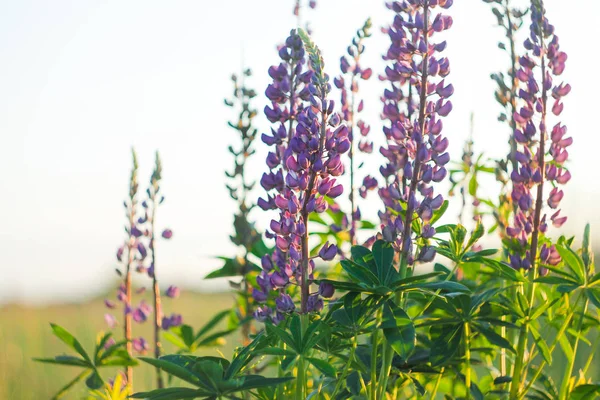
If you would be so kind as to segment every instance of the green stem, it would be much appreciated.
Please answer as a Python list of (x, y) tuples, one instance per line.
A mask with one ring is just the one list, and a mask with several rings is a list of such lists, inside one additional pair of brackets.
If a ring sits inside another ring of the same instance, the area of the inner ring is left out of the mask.
[(355, 353), (357, 346), (357, 341), (355, 335), (352, 340), (352, 345), (349, 356), (348, 360), (342, 372), (342, 373), (338, 379), (337, 383), (331, 396), (331, 398), (335, 398), (335, 396), (341, 387), (342, 383), (345, 382), (349, 369), (354, 359)]
[(437, 394), (438, 389), (444, 372), (445, 367), (442, 367), (439, 374), (437, 378), (433, 389), (431, 393), (430, 400), (434, 400)]
[[(571, 322), (574, 313), (571, 311), (563, 323), (563, 324), (554, 336), (555, 338), (552, 343), (549, 349), (550, 354), (552, 354), (555, 348), (559, 344), (559, 339), (564, 333), (568, 327)], [(529, 390), (531, 388), (542, 372), (546, 364), (546, 360), (542, 360), (536, 371), (521, 393), (518, 398), (521, 399)], [(578, 303), (581, 295), (575, 300), (574, 309)], [(567, 307), (568, 305), (568, 296), (564, 296), (567, 301)]]
[(583, 322), (589, 303), (587, 296), (586, 298), (580, 319), (579, 319), (577, 327), (577, 335), (573, 347), (572, 357), (568, 361), (568, 366), (565, 370), (559, 394), (559, 399), (567, 399), (567, 395), (569, 391), (571, 386), (570, 384), (572, 373), (576, 359), (579, 342), (583, 325)]
[(535, 298), (535, 294), (536, 284), (535, 280), (537, 277), (537, 265), (532, 262), (532, 267), (529, 275), (530, 281), (528, 288), (528, 299), (529, 303), (527, 312), (519, 333), (517, 353), (516, 360), (513, 371), (511, 383), (510, 398), (511, 400), (515, 400), (518, 398), (519, 390), (521, 387), (521, 377), (524, 364), (525, 352), (527, 345), (528, 333), (531, 313), (533, 309), (533, 305)]
[(379, 337), (379, 331), (381, 323), (382, 317), (382, 309), (380, 308), (377, 313), (376, 321), (376, 325), (372, 334), (372, 340), (371, 363), (371, 371), (370, 394), (370, 400), (377, 400), (376, 396), (377, 394), (377, 370), (376, 372), (378, 353)]
[[(296, 400), (306, 400), (306, 385), (307, 387), (306, 372), (307, 366), (303, 355), (300, 355), (297, 370), (296, 398)], [(301, 314), (300, 317), (302, 334), (304, 335), (308, 326), (308, 314)]]
[(471, 363), (470, 358), (471, 360), (470, 341), (470, 326), (468, 322), (465, 322), (464, 325), (465, 350), (465, 355), (466, 371), (465, 376), (466, 396), (466, 400), (471, 400), (470, 386), (471, 388)]

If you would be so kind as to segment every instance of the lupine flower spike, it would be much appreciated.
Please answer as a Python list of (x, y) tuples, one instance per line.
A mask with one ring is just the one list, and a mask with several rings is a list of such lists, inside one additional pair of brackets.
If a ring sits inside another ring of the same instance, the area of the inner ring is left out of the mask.
[[(572, 144), (572, 137), (566, 137), (567, 128), (559, 122), (555, 123), (552, 128), (548, 130), (551, 114), (559, 117), (563, 109), (562, 98), (568, 94), (571, 88), (569, 84), (557, 81), (564, 70), (567, 55), (560, 50), (559, 41), (545, 15), (545, 11), (541, 2), (535, 1), (532, 7), (532, 22), (529, 35), (524, 44), (527, 54), (519, 58), (519, 69), (515, 72), (520, 83), (519, 96), (519, 110), (512, 115), (516, 122), (514, 138), (518, 146), (515, 156), (519, 167), (511, 173), (512, 184), (512, 200), (518, 206), (512, 225), (507, 228), (507, 235), (514, 239), (518, 245), (512, 253), (510, 259), (513, 268), (526, 270), (536, 265), (538, 261), (546, 264), (550, 262), (554, 264), (559, 261), (554, 246), (545, 246), (539, 248), (540, 236), (546, 233), (549, 222), (557, 228), (563, 225), (567, 217), (561, 215), (558, 208), (564, 194), (559, 186), (568, 182), (572, 176), (564, 166), (568, 156), (566, 148)], [(544, 210), (546, 204), (553, 211), (549, 216)], [(546, 181), (551, 187), (548, 191)], [(538, 252), (541, 258), (537, 260)]]
[[(361, 164), (357, 166), (355, 157), (356, 141), (359, 151), (369, 154), (373, 152), (373, 142), (367, 138), (371, 127), (357, 116), (363, 110), (364, 104), (363, 100), (358, 98), (359, 80), (368, 80), (372, 74), (372, 68), (364, 68), (361, 64), (361, 55), (365, 52), (364, 40), (370, 36), (371, 22), (370, 17), (357, 32), (351, 44), (347, 49), (347, 55), (342, 56), (340, 60), (341, 75), (334, 79), (335, 86), (341, 90), (341, 98), (342, 118), (349, 131), (350, 148), (348, 152), (350, 163), (350, 183), (349, 198), (351, 206), (349, 234), (351, 245), (356, 245), (357, 222), (361, 219), (356, 197), (356, 186), (355, 179)], [(372, 176), (365, 176), (359, 192), (362, 198), (366, 197), (367, 191), (375, 189), (378, 183)], [(359, 132), (362, 139), (358, 142), (355, 137)]]
[(253, 120), (257, 113), (251, 104), (257, 95), (255, 91), (247, 86), (246, 79), (252, 76), (251, 69), (245, 69), (240, 76), (234, 74), (231, 79), (234, 87), (232, 100), (225, 100), (225, 105), (232, 108), (238, 117), (237, 121), (228, 122), (229, 126), (235, 130), (239, 141), (237, 148), (230, 146), (228, 150), (233, 156), (233, 171), (225, 173), (228, 179), (226, 186), (232, 199), (236, 201), (238, 210), (234, 217), (234, 235), (230, 236), (231, 241), (237, 246), (241, 248), (241, 255), (231, 258), (226, 258), (224, 267), (209, 274), (207, 279), (228, 276), (241, 276), (241, 282), (229, 282), (238, 293), (237, 299), (236, 316), (237, 320), (244, 321), (241, 328), (242, 340), (245, 345), (249, 344), (252, 331), (252, 323), (248, 317), (252, 315), (255, 307), (252, 295), (253, 290), (252, 283), (255, 279), (258, 268), (254, 263), (250, 261), (251, 254), (262, 255), (266, 252), (266, 247), (250, 218), (249, 214), (255, 205), (249, 200), (250, 192), (256, 183), (248, 179), (247, 168), (250, 157), (255, 154), (254, 143), (257, 136), (257, 131), (253, 124)]
[(442, 206), (444, 200), (440, 194), (435, 195), (431, 183), (441, 182), (448, 175), (445, 166), (449, 162), (448, 140), (441, 135), (442, 127), (441, 117), (447, 116), (452, 109), (452, 103), (447, 99), (453, 95), (454, 87), (445, 80), (450, 71), (449, 60), (439, 55), (446, 47), (445, 41), (435, 43), (431, 40), (434, 35), (452, 27), (452, 17), (440, 13), (432, 14), (436, 7), (447, 9), (452, 5), (452, 0), (427, 1), (412, 0), (392, 3), (387, 6), (397, 13), (393, 23), (387, 30), (392, 43), (384, 59), (390, 61), (383, 78), (391, 83), (391, 87), (385, 90), (383, 98), (384, 103), (383, 116), (389, 123), (384, 129), (388, 145), (380, 150), (387, 162), (380, 170), (388, 184), (379, 191), (387, 210), (382, 213), (383, 235), (386, 240), (393, 241), (402, 254), (402, 269), (416, 260), (430, 261), (435, 253), (431, 247), (424, 247), (416, 256), (413, 249), (412, 220), (416, 217), (423, 222), (422, 236), (426, 239), (434, 232), (428, 224), (434, 212)]

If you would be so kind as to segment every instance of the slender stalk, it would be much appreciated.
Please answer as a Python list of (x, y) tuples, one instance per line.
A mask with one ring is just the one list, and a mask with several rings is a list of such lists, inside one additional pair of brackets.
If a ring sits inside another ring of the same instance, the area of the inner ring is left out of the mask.
[(470, 326), (468, 322), (464, 322), (464, 327), (465, 352), (466, 373), (465, 374), (466, 398), (466, 400), (471, 400), (471, 394), (470, 390), (471, 386), (471, 361), (470, 338)]
[[(415, 201), (413, 201), (417, 188), (417, 184), (419, 180), (421, 168), (421, 164), (419, 157), (415, 157), (415, 163), (409, 189), (408, 200), (404, 225), (404, 229), (402, 237), (402, 256), (400, 274), (406, 274), (406, 270), (408, 258), (408, 254), (410, 247), (410, 241)], [(428, 58), (428, 53), (424, 53), (422, 61), (419, 114), (419, 128), (423, 133), (425, 126), (427, 95)], [(428, 48), (429, 14), (429, 7), (428, 0), (424, 0), (423, 8), (424, 14), (423, 18), (424, 20), (423, 35), (425, 48)], [(417, 144), (416, 154), (419, 154), (422, 144), (419, 140)]]
[(350, 124), (349, 128), (351, 137), (349, 153), (350, 163), (350, 193), (349, 197), (351, 204), (351, 219), (350, 240), (352, 246), (356, 245), (356, 220), (355, 216), (356, 212), (355, 195), (355, 173), (354, 150), (355, 134), (354, 130), (355, 94), (353, 90), (356, 77), (353, 73), (350, 87), (351, 95), (351, 101), (350, 105), (351, 109), (349, 114)]
[[(125, 292), (126, 296), (125, 307), (124, 335), (126, 342), (126, 349), (129, 355), (133, 356), (132, 329), (132, 314), (131, 310), (132, 298), (132, 284), (131, 280), (132, 276), (132, 265), (134, 264), (135, 252), (135, 238), (130, 234), (128, 246), (128, 260), (125, 273)], [(135, 225), (135, 200), (133, 196), (130, 197), (131, 201), (129, 219), (130, 233)], [(131, 366), (127, 366), (125, 370), (128, 384), (133, 389), (133, 369)]]
[(572, 357), (568, 361), (568, 365), (564, 372), (562, 382), (559, 393), (559, 399), (566, 399), (571, 387), (571, 378), (574, 366), (576, 359), (581, 332), (583, 325), (583, 321), (588, 308), (589, 300), (586, 296), (586, 298), (580, 319), (579, 318), (577, 329), (577, 335), (574, 342), (573, 346), (573, 350)]
[(445, 367), (442, 367), (438, 376), (435, 382), (434, 388), (433, 389), (431, 393), (430, 400), (434, 400), (437, 394), (438, 389), (444, 372)]
[[(155, 196), (152, 196), (151, 231), (150, 243), (153, 271), (153, 289), (154, 311), (154, 354), (155, 358), (159, 358), (161, 354), (162, 346), (160, 338), (160, 333), (162, 317), (162, 310), (160, 290), (157, 275), (155, 251), (155, 225), (156, 207), (157, 205)], [(156, 383), (158, 388), (164, 388), (164, 383), (160, 368), (156, 367)]]
[(342, 383), (345, 382), (348, 372), (352, 363), (354, 359), (355, 353), (357, 346), (357, 342), (356, 337), (353, 337), (351, 343), (351, 348), (348, 360), (337, 382), (333, 392), (331, 395), (331, 398), (335, 398), (335, 396), (341, 387)]
[[(535, 298), (535, 291), (536, 285), (534, 281), (537, 277), (537, 267), (536, 263), (537, 259), (539, 228), (543, 203), (543, 194), (545, 174), (545, 155), (547, 100), (547, 91), (544, 84), (542, 84), (542, 111), (540, 127), (540, 134), (538, 154), (538, 167), (542, 176), (541, 180), (537, 187), (532, 236), (530, 251), (530, 261), (531, 269), (529, 273), (530, 280), (529, 293), (529, 309), (520, 331), (517, 352), (517, 358), (513, 372), (511, 384), (510, 399), (516, 399), (521, 385), (521, 376), (524, 359), (524, 354), (527, 344), (529, 319)], [(546, 77), (545, 52), (543, 24), (539, 27), (542, 31), (540, 35), (542, 46), (541, 74), (543, 83)]]
[(377, 313), (376, 321), (376, 325), (372, 335), (371, 363), (371, 371), (370, 394), (370, 400), (377, 400), (377, 360), (378, 356), (379, 336), (379, 327), (381, 323), (382, 317), (382, 312), (381, 307)]
[[(300, 355), (298, 365), (296, 385), (296, 400), (306, 400), (307, 384), (307, 379), (306, 375), (307, 369), (307, 365), (303, 355)], [(300, 315), (301, 327), (302, 334), (304, 335), (308, 326), (309, 318), (308, 314), (304, 313), (305, 314)]]

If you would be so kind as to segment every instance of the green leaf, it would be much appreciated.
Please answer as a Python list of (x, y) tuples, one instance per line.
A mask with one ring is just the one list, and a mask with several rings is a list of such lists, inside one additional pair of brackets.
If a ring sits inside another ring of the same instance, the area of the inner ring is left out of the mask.
[(100, 376), (97, 370), (93, 370), (92, 374), (86, 379), (86, 386), (91, 389), (99, 389), (103, 387), (104, 386), (104, 382)]
[(593, 252), (591, 244), (590, 231), (590, 225), (589, 223), (585, 225), (584, 234), (582, 245), (582, 260), (586, 266), (590, 266), (593, 261)]
[(284, 343), (298, 353), (301, 353), (301, 343), (296, 343), (293, 337), (287, 332), (275, 325), (267, 321), (266, 326), (267, 332), (269, 335), (273, 333)]
[(508, 350), (516, 354), (516, 353), (510, 342), (497, 333), (492, 329), (486, 328), (478, 324), (477, 323), (476, 327), (479, 332), (483, 334), (490, 343), (494, 345)]
[(129, 397), (133, 398), (152, 400), (170, 400), (189, 399), (193, 399), (204, 396), (212, 396), (213, 393), (202, 390), (180, 387), (174, 387), (172, 388), (157, 389), (149, 392), (143, 392), (135, 393)]
[(287, 350), (277, 347), (267, 347), (255, 351), (254, 353), (257, 354), (262, 354), (278, 356), (290, 356), (292, 357), (297, 355), (296, 353), (291, 351)]
[(229, 314), (231, 310), (227, 309), (222, 311), (218, 313), (201, 328), (198, 332), (195, 337), (195, 341), (202, 337), (205, 334), (212, 329), (224, 318)]
[(571, 392), (569, 396), (569, 400), (591, 400), (600, 396), (600, 384), (583, 384), (574, 388)]
[(365, 267), (364, 266), (349, 260), (342, 260), (341, 263), (342, 268), (346, 271), (352, 280), (356, 282), (362, 282), (371, 285), (378, 285), (380, 282), (377, 276), (373, 274), (370, 270)]
[(583, 261), (580, 256), (576, 253), (569, 247), (561, 245), (557, 245), (556, 248), (565, 263), (573, 273), (575, 273), (581, 283), (585, 284), (586, 280), (585, 271), (585, 266)]
[(395, 252), (390, 243), (388, 243), (382, 240), (377, 240), (373, 245), (372, 253), (376, 263), (377, 267), (377, 275), (379, 279), (379, 282), (385, 285), (388, 283), (388, 278), (394, 268), (393, 267), (393, 261)]
[(259, 333), (250, 344), (243, 348), (232, 360), (230, 365), (227, 369), (225, 373), (224, 378), (228, 380), (239, 373), (242, 369), (249, 361), (253, 357), (253, 353), (256, 348), (264, 342), (264, 335), (261, 333)]
[(198, 376), (191, 372), (190, 370), (170, 361), (167, 361), (162, 358), (157, 359), (148, 357), (139, 357), (139, 359), (147, 363), (159, 368), (168, 373), (187, 382), (197, 386), (201, 385), (200, 381)]
[(449, 200), (444, 200), (443, 204), (442, 205), (439, 209), (434, 211), (432, 217), (429, 222), (430, 226), (436, 223), (444, 214), (448, 208), (449, 204)]
[(536, 329), (531, 323), (529, 327), (537, 347), (541, 354), (544, 359), (549, 366), (552, 362), (552, 355), (545, 341), (542, 337), (537, 329)]
[(314, 366), (322, 373), (329, 377), (335, 378), (336, 374), (336, 370), (335, 369), (332, 365), (325, 361), (320, 359), (309, 357), (305, 359), (312, 364)]
[(405, 361), (415, 348), (416, 340), (416, 331), (413, 322), (403, 309), (398, 306), (392, 301), (387, 301), (383, 310), (383, 318), (381, 326), (386, 339), (392, 348), (393, 348)]
[(480, 262), (492, 268), (498, 272), (506, 279), (515, 282), (520, 282), (524, 281), (524, 277), (519, 273), (508, 265), (508, 264), (484, 257), (479, 257), (469, 260), (476, 262)]
[(463, 326), (461, 323), (456, 325), (444, 327), (440, 336), (434, 342), (430, 354), (430, 359), (432, 366), (439, 366), (445, 363), (450, 363), (452, 359), (460, 347), (460, 345), (462, 334)]
[(68, 366), (74, 366), (87, 368), (91, 368), (91, 364), (86, 361), (74, 356), (63, 355), (61, 356), (57, 356), (54, 358), (35, 358), (32, 360), (39, 362), (51, 364), (61, 365)]
[(258, 388), (264, 387), (275, 386), (289, 381), (295, 379), (294, 377), (288, 377), (268, 378), (256, 375), (247, 375), (235, 379), (241, 382), (235, 389), (235, 391), (245, 391)]
[(71, 388), (84, 379), (93, 371), (91, 369), (87, 369), (82, 372), (60, 389), (59, 392), (52, 397), (52, 400), (56, 400), (62, 398)]
[(477, 180), (477, 174), (475, 173), (474, 172), (469, 181), (468, 191), (471, 196), (475, 197), (477, 193), (478, 185), (479, 187)]
[(51, 323), (51, 325), (54, 335), (83, 357), (91, 366), (92, 364), (91, 359), (87, 353), (76, 338), (62, 327), (56, 324)]

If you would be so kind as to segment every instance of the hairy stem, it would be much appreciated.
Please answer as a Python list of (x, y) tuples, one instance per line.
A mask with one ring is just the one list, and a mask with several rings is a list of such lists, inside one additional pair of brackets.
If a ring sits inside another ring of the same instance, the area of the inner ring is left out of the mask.
[[(162, 315), (162, 311), (160, 290), (157, 275), (155, 251), (155, 221), (157, 201), (153, 195), (152, 202), (151, 227), (150, 245), (153, 270), (153, 289), (154, 311), (154, 354), (155, 358), (159, 358), (161, 354), (162, 346), (160, 339), (160, 334)], [(156, 367), (156, 383), (158, 388), (163, 388), (164, 384), (160, 368)]]
[(465, 352), (466, 373), (465, 374), (466, 398), (466, 400), (471, 400), (471, 365), (470, 332), (470, 326), (468, 322), (464, 322), (464, 327)]

